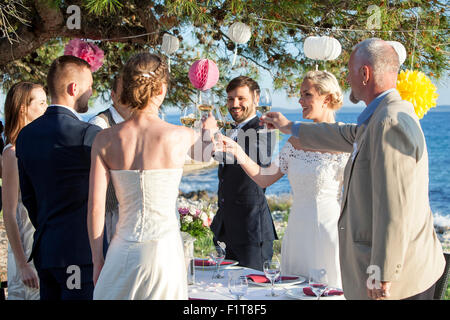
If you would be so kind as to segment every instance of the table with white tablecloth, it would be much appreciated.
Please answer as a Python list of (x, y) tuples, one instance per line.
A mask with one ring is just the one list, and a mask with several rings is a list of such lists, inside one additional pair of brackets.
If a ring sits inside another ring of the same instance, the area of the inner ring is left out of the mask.
[[(238, 266), (231, 266), (229, 267), (221, 267), (225, 277), (218, 279), (212, 279), (214, 271), (212, 268), (207, 269), (195, 268), (195, 283), (188, 286), (188, 293), (189, 299), (222, 300), (232, 300), (236, 298), (228, 291), (228, 273), (238, 271), (242, 275), (246, 276), (252, 274), (265, 274), (261, 271)], [(279, 295), (275, 297), (269, 296), (271, 289), (271, 284), (257, 285), (249, 281), (247, 293), (240, 300), (316, 300), (317, 298), (312, 296), (302, 295), (303, 288), (308, 286), (308, 282), (306, 278), (303, 283), (279, 283), (275, 285), (275, 292)], [(344, 295), (336, 295), (334, 296), (321, 297), (321, 300), (345, 300)]]

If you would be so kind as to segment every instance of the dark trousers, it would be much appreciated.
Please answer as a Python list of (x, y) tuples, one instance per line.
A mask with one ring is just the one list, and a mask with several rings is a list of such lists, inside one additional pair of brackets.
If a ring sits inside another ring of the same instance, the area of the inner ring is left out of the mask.
[(82, 266), (71, 266), (59, 268), (47, 268), (43, 269), (36, 267), (40, 281), (40, 300), (92, 300), (94, 287), (92, 279), (93, 271), (93, 265), (84, 265)]
[(436, 284), (433, 284), (430, 288), (423, 292), (408, 298), (401, 300), (433, 300), (434, 296), (435, 288)]
[(263, 267), (264, 261), (272, 259), (273, 253), (273, 241), (264, 241), (260, 243), (254, 243), (238, 245), (229, 243), (226, 244), (226, 259), (229, 259), (238, 261), (240, 266), (242, 266), (262, 271)]

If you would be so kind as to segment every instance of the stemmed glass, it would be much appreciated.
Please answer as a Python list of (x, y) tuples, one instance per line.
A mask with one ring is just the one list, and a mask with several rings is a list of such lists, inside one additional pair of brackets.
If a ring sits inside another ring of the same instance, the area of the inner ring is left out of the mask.
[(274, 288), (274, 284), (275, 280), (279, 277), (281, 272), (280, 265), (279, 261), (275, 260), (268, 260), (264, 262), (263, 266), (263, 270), (266, 277), (270, 280), (271, 284), (271, 292), (270, 294), (266, 294), (266, 296), (270, 296), (275, 297), (279, 295), (275, 293)]
[(220, 279), (224, 277), (224, 275), (219, 272), (219, 269), (221, 264), (225, 258), (225, 249), (220, 246), (214, 246), (209, 255), (216, 265), (216, 268), (214, 273), (212, 277), (212, 279)]
[[(259, 104), (256, 109), (261, 113), (262, 117), (264, 115), (271, 110), (272, 102), (271, 94), (270, 89), (266, 88), (263, 88), (260, 93), (260, 97)], [(264, 124), (264, 130), (268, 131), (267, 125), (268, 124)]]
[(232, 125), (234, 122), (234, 121), (230, 114), (228, 112), (228, 114), (224, 116), (224, 129), (227, 130), (232, 129)]
[(193, 127), (196, 120), (198, 120), (198, 114), (196, 111), (196, 109), (191, 106), (186, 106), (183, 111), (182, 115), (180, 118), (180, 122), (185, 126), (191, 128)]
[(229, 292), (235, 296), (236, 300), (240, 300), (242, 296), (243, 296), (247, 293), (248, 285), (248, 281), (247, 277), (240, 274), (241, 273), (236, 273), (230, 272), (228, 276), (229, 276), (228, 281), (228, 286)]
[(217, 127), (218, 125), (219, 129), (223, 129), (225, 125), (225, 123), (224, 118), (220, 109), (218, 106), (214, 106), (212, 112), (213, 115), (217, 122)]
[(309, 284), (312, 290), (317, 297), (317, 300), (319, 300), (321, 296), (326, 290), (328, 286), (328, 281), (327, 274), (325, 269), (311, 269), (309, 273)]
[(207, 117), (209, 113), (213, 110), (214, 106), (214, 98), (213, 94), (211, 90), (206, 90), (204, 91), (200, 91), (199, 95), (198, 104), (198, 108), (201, 112), (202, 117), (205, 116)]

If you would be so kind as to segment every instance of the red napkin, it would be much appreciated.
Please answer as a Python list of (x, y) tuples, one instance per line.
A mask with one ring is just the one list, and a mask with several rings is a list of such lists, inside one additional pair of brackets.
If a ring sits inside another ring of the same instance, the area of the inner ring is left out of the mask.
[[(322, 296), (327, 296), (342, 295), (343, 293), (343, 291), (342, 290), (334, 289), (329, 289), (322, 293), (321, 297)], [(311, 287), (304, 287), (303, 290), (304, 294), (310, 296), (316, 296), (312, 290)]]
[[(195, 266), (204, 266), (202, 267), (210, 266), (214, 266), (217, 264), (213, 261), (204, 259), (195, 259), (194, 264), (195, 262)], [(220, 264), (222, 265), (226, 265), (231, 264), (234, 262), (230, 261), (224, 261)]]
[[(259, 283), (270, 283), (270, 281), (265, 275), (257, 274), (250, 274), (246, 276), (248, 277), (247, 278), (254, 282)], [(295, 280), (299, 279), (299, 277), (293, 276), (282, 276), (281, 279), (282, 281), (289, 280)]]

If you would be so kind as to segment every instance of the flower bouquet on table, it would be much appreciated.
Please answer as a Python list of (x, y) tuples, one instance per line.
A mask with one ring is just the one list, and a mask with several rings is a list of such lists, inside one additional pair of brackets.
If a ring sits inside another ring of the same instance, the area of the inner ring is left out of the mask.
[(180, 216), (180, 230), (189, 234), (198, 240), (209, 237), (211, 233), (210, 227), (212, 220), (213, 216), (212, 211), (207, 208), (206, 210), (202, 210), (193, 206), (189, 206), (187, 207), (179, 207), (178, 212)]

